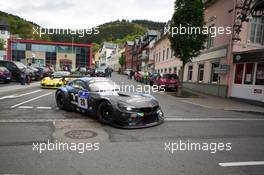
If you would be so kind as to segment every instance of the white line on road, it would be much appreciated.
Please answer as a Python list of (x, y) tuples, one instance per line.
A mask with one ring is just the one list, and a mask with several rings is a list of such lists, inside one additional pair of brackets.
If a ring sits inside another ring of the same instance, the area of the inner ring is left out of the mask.
[(212, 107), (200, 104), (188, 101), (182, 101), (182, 102), (194, 105), (199, 106), (205, 108), (212, 109)]
[(9, 108), (13, 109), (17, 107), (27, 103), (41, 98), (52, 94), (52, 92), (48, 93), (47, 93), (37, 97), (31, 99), (18, 104), (12, 106)]
[(41, 90), (38, 90), (30, 92), (24, 94), (16, 95), (18, 94), (6, 96), (0, 98), (0, 100), (7, 99), (17, 98), (32, 94), (43, 91)]
[(264, 118), (176, 118), (178, 117), (174, 118), (169, 117), (165, 118), (165, 121), (264, 121)]
[(24, 109), (33, 109), (33, 106), (20, 106), (17, 108)]
[(94, 121), (96, 120), (88, 119), (2, 119), (1, 121), (0, 119), (0, 123), (32, 123), (47, 122), (54, 122), (52, 123), (57, 122), (83, 122)]
[(53, 107), (48, 107), (40, 106), (38, 107), (36, 108), (38, 109), (40, 109), (43, 110), (41, 109), (46, 110), (51, 110), (52, 108)]
[(229, 167), (244, 166), (255, 166), (264, 165), (264, 161), (249, 161), (247, 162), (235, 162), (223, 163), (219, 163), (220, 166), (225, 167)]

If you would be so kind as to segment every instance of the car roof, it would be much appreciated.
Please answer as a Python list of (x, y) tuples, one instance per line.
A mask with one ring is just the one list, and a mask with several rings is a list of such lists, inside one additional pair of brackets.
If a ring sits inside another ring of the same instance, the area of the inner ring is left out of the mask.
[(96, 82), (107, 81), (111, 81), (109, 79), (101, 77), (83, 77), (76, 79), (79, 80), (77, 79), (87, 82)]

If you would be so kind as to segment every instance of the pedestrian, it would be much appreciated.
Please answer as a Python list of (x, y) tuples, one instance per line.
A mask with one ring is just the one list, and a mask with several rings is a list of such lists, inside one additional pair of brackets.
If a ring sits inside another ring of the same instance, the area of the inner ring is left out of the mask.
[(26, 82), (29, 86), (31, 82), (30, 72), (29, 69), (26, 69), (25, 73), (26, 71), (26, 79), (25, 77), (26, 81)]
[(25, 85), (26, 74), (26, 70), (24, 67), (21, 71), (20, 75), (20, 79), (21, 85)]
[(109, 70), (109, 77), (113, 76), (112, 75), (113, 69), (111, 67)]

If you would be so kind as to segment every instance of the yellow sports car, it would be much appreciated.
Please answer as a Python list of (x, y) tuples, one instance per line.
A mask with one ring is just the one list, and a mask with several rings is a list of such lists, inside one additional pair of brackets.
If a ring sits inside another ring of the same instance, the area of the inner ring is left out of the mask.
[(70, 72), (64, 71), (56, 71), (58, 72), (54, 72), (50, 77), (46, 77), (41, 80), (41, 87), (44, 88), (52, 88), (56, 89), (60, 87), (65, 85), (70, 79), (68, 78), (64, 78), (70, 75)]

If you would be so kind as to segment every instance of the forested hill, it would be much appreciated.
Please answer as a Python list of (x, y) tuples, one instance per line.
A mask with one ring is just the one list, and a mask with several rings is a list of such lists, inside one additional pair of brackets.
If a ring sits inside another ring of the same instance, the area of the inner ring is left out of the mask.
[(79, 37), (78, 35), (72, 36), (74, 35), (55, 35), (57, 34), (49, 35), (45, 35), (41, 37), (37, 35), (33, 35), (33, 26), (39, 27), (39, 25), (33, 22), (31, 22), (17, 16), (0, 11), (0, 21), (4, 21), (8, 23), (10, 32), (13, 34), (18, 34), (21, 38), (26, 39), (48, 40), (52, 41), (71, 42), (74, 37), (74, 42), (85, 43), (95, 43), (99, 45), (106, 41), (111, 41), (116, 43), (121, 44), (128, 40), (132, 40), (138, 37), (143, 34), (149, 29), (159, 30), (162, 29), (165, 23), (151, 21), (145, 20), (134, 20), (130, 21), (126, 20), (119, 20), (106, 23), (98, 26), (99, 34), (97, 35), (86, 35), (83, 37)]

